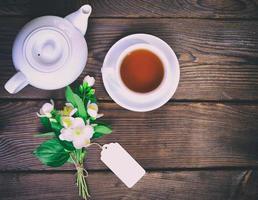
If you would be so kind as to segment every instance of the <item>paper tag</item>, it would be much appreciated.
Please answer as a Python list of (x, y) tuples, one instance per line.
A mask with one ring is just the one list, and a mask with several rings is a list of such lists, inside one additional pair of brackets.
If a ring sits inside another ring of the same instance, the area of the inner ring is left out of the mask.
[(105, 144), (102, 149), (101, 154), (101, 160), (125, 185), (129, 188), (133, 187), (144, 175), (145, 171), (131, 156), (119, 143), (112, 143), (108, 144)]

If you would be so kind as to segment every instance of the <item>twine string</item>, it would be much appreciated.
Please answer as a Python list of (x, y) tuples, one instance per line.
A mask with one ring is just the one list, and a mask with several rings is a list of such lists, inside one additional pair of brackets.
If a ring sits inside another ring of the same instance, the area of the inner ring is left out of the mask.
[(87, 147), (93, 146), (91, 145), (95, 145), (98, 146), (102, 151), (103, 147), (103, 146), (98, 143), (92, 143)]
[(82, 171), (83, 173), (83, 177), (86, 177), (84, 178), (88, 177), (89, 173), (88, 172), (84, 167), (79, 164), (76, 164), (76, 170), (78, 171)]

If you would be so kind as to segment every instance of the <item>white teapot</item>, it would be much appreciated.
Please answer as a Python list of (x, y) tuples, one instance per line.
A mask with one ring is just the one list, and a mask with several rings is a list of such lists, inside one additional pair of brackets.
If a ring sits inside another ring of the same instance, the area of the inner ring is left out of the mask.
[(37, 18), (31, 21), (24, 26), (19, 33), (16, 38), (13, 46), (12, 55), (14, 65), (18, 72), (12, 77), (8, 81), (5, 85), (5, 88), (8, 92), (13, 94), (18, 92), (29, 84), (37, 88), (49, 90), (61, 88), (73, 82), (82, 72), (86, 64), (88, 53), (87, 45), (84, 36), (87, 28), (89, 15), (91, 14), (91, 6), (87, 5), (83, 5), (80, 9), (64, 18), (53, 16), (45, 16)]

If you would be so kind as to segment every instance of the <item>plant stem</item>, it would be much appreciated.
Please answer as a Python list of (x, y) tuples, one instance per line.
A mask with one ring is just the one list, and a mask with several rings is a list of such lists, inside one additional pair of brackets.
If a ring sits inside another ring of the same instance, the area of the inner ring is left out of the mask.
[(82, 150), (76, 150), (76, 152), (70, 154), (71, 159), (72, 159), (77, 171), (76, 176), (76, 183), (79, 191), (79, 195), (84, 199), (87, 200), (88, 196), (89, 198), (90, 196), (87, 185), (86, 181), (87, 171), (84, 169), (83, 164), (84, 159), (86, 154), (85, 155), (84, 149), (80, 149)]
[(83, 103), (85, 103), (86, 93), (85, 92), (85, 88), (83, 91)]

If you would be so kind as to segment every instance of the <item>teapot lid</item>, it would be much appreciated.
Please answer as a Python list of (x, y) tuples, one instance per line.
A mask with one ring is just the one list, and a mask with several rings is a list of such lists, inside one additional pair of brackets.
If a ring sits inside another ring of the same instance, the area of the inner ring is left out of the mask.
[(26, 77), (30, 85), (43, 89), (56, 89), (61, 88), (73, 82), (82, 72), (86, 64), (88, 53), (87, 45), (84, 37), (78, 29), (74, 27), (72, 23), (68, 20), (60, 17), (52, 16), (44, 16), (35, 19), (27, 23), (21, 30), (17, 36), (13, 45), (13, 49), (12, 53), (14, 66), (17, 70), (22, 72)]
[(24, 55), (28, 63), (34, 68), (39, 71), (44, 72), (52, 72), (57, 70), (64, 65), (69, 58), (70, 57), (71, 49), (68, 38), (59, 30), (53, 27), (43, 27), (33, 31), (26, 39), (23, 46), (24, 50)]

